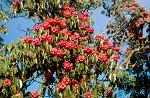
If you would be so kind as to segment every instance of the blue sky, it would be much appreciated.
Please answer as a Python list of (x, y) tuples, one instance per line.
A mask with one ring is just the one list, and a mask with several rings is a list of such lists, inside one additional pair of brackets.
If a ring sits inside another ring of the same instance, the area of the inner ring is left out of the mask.
[[(1, 35), (4, 39), (4, 43), (7, 44), (9, 44), (11, 42), (17, 42), (17, 41), (19, 37), (20, 36), (24, 36), (27, 34), (21, 30), (26, 30), (26, 28), (28, 28), (32, 29), (32, 28), (35, 23), (30, 19), (20, 18), (15, 18), (17, 19), (8, 20), (10, 21), (6, 24), (8, 27), (8, 34), (4, 35), (5, 34), (0, 34), (0, 37)], [(106, 25), (108, 22), (109, 20), (110, 19), (101, 14), (102, 9), (101, 8), (97, 8), (97, 9), (93, 11), (92, 18), (93, 18), (95, 23), (94, 26), (95, 30), (95, 34), (99, 34), (101, 32), (105, 31)], [(144, 6), (150, 11), (150, 0), (138, 0), (139, 3)], [(37, 89), (38, 85), (39, 84), (35, 84), (35, 85), (31, 87), (30, 86), (28, 90), (31, 91)], [(38, 80), (40, 80), (39, 78)]]

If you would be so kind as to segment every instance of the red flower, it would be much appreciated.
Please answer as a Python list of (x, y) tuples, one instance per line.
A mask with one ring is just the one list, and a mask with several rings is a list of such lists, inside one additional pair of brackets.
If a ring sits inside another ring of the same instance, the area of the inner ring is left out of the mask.
[(67, 26), (65, 22), (63, 21), (59, 23), (60, 28), (66, 28)]
[(63, 40), (59, 41), (57, 44), (56, 42), (56, 46), (61, 47), (65, 47), (67, 43), (67, 41)]
[(35, 92), (32, 92), (30, 96), (32, 97), (30, 98), (38, 98), (38, 91), (33, 91)]
[(120, 59), (120, 56), (119, 55), (115, 55), (114, 57), (114, 61), (115, 59), (116, 61)]
[(51, 54), (59, 56), (64, 56), (64, 51), (56, 48), (52, 48), (51, 53)]
[(78, 84), (78, 81), (76, 80), (72, 80), (71, 83), (72, 86)]
[(103, 39), (103, 44), (108, 44), (109, 43), (109, 39), (108, 38), (104, 38), (106, 39)]
[(40, 52), (43, 53), (44, 53), (44, 49), (42, 48), (40, 48)]
[(89, 18), (83, 15), (78, 15), (79, 20), (83, 21), (84, 22), (89, 21)]
[(114, 47), (110, 44), (108, 44), (108, 48), (111, 49)]
[(41, 29), (41, 25), (37, 25), (33, 27), (33, 30), (34, 32), (40, 30)]
[(69, 78), (67, 77), (63, 77), (63, 80), (62, 78), (61, 83), (65, 83), (65, 85), (69, 85), (71, 82)]
[(50, 26), (48, 22), (45, 22), (41, 24), (41, 25), (44, 30), (47, 30), (51, 27)]
[(84, 30), (85, 30), (89, 27), (85, 24), (83, 22), (81, 25), (81, 29)]
[(32, 38), (30, 36), (26, 36), (24, 39), (24, 43), (32, 43)]
[(65, 11), (63, 14), (64, 17), (67, 18), (71, 18), (71, 16), (72, 16), (70, 11)]
[(86, 47), (82, 50), (84, 50), (84, 52), (88, 53), (92, 53), (93, 49), (88, 47)]
[(72, 42), (67, 42), (65, 48), (70, 49), (74, 48), (72, 46)]
[(109, 60), (108, 56), (105, 55), (101, 53), (100, 54), (99, 52), (98, 57), (101, 62), (108, 63), (109, 61)]
[(77, 44), (72, 42), (68, 42), (64, 40), (59, 41), (61, 42), (56, 43), (56, 46), (63, 47), (67, 49), (74, 49), (72, 48), (77, 49), (78, 47), (78, 45)]
[(49, 71), (45, 73), (44, 76), (44, 77), (48, 79), (49, 78), (52, 76), (52, 73)]
[(76, 40), (76, 36), (75, 35), (72, 35), (68, 38), (72, 41), (75, 41)]
[(95, 38), (95, 40), (103, 40), (104, 38), (104, 37), (100, 35), (96, 35)]
[(120, 52), (120, 47), (115, 46), (113, 49), (113, 51)]
[(72, 80), (71, 83), (71, 87), (74, 89), (80, 90), (80, 85), (79, 85), (77, 80)]
[(84, 56), (79, 55), (77, 58), (77, 62), (84, 63), (86, 62), (86, 57)]
[(49, 23), (49, 25), (56, 25), (57, 22), (56, 21), (58, 20), (50, 18), (48, 19), (47, 19), (44, 21)]
[(63, 6), (63, 10), (67, 10), (71, 7), (67, 4), (66, 4)]
[(105, 94), (110, 97), (112, 96), (113, 92), (111, 90), (107, 90), (106, 92), (105, 90)]
[(39, 38), (35, 38), (32, 42), (33, 45), (37, 46), (41, 44), (41, 42)]
[(71, 36), (70, 30), (69, 32), (67, 29), (62, 29), (64, 30), (61, 30), (63, 36)]
[(11, 81), (9, 79), (5, 79), (4, 81), (3, 79), (3, 86), (6, 87), (7, 87), (11, 85)]
[(65, 83), (61, 82), (57, 84), (56, 87), (57, 91), (62, 92), (66, 89), (67, 85)]
[(61, 21), (60, 18), (54, 18), (55, 24), (59, 25)]
[(80, 37), (79, 33), (75, 32), (74, 35), (74, 37), (75, 35), (77, 39), (80, 39)]
[(84, 93), (84, 98), (92, 98), (92, 96), (91, 92), (88, 92)]
[(13, 7), (17, 7), (21, 6), (21, 3), (19, 2), (13, 2), (12, 5)]
[(74, 43), (72, 43), (72, 48), (74, 49), (78, 49), (78, 45)]
[(58, 27), (52, 27), (51, 29), (51, 33), (54, 34), (58, 34), (60, 30)]
[(74, 11), (74, 12), (71, 13), (76, 17), (78, 17), (78, 13)]
[(109, 48), (108, 45), (104, 45), (99, 48), (103, 49), (104, 51), (108, 51)]
[(81, 78), (80, 81), (80, 83), (86, 83), (87, 79), (85, 78)]
[(76, 11), (75, 10), (75, 8), (73, 7), (69, 7), (69, 11), (72, 12)]
[(94, 33), (94, 28), (93, 27), (89, 27), (88, 30), (89, 33), (92, 34)]
[(57, 54), (58, 50), (57, 48), (52, 48), (51, 52), (53, 55)]
[(46, 41), (47, 35), (49, 34), (43, 34), (41, 37), (42, 41)]
[(84, 37), (82, 37), (81, 40), (83, 41), (87, 41), (88, 39), (88, 37), (86, 36)]
[(67, 61), (65, 62), (64, 62), (63, 66), (65, 70), (71, 70), (73, 66), (73, 64)]
[(46, 42), (49, 44), (53, 43), (52, 42), (52, 37), (53, 39), (52, 35), (47, 35), (46, 38)]
[(90, 14), (86, 11), (82, 13), (82, 15), (88, 17), (89, 15)]

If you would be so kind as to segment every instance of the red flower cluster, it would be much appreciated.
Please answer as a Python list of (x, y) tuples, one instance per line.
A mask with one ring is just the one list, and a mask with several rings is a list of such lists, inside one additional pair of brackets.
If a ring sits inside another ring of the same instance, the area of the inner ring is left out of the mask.
[(70, 6), (66, 4), (65, 6), (64, 4), (63, 11), (64, 11), (63, 16), (66, 18), (70, 18), (75, 15), (76, 15), (75, 8)]
[(62, 78), (61, 82), (67, 84), (65, 85), (70, 85), (71, 81), (68, 77), (63, 77), (63, 80)]
[(77, 83), (78, 85), (78, 81), (76, 80), (72, 80), (71, 83), (72, 86), (76, 85)]
[(94, 28), (93, 27), (89, 27), (87, 24), (83, 23), (81, 24), (81, 28), (82, 30), (86, 30), (91, 34), (95, 33), (94, 32)]
[(59, 83), (56, 85), (56, 89), (60, 92), (64, 91), (66, 89), (67, 85), (70, 85), (71, 81), (68, 77), (63, 77), (63, 78), (60, 83)]
[(7, 79), (3, 80), (3, 86), (6, 87), (10, 86), (11, 84), (11, 80)]
[(33, 39), (32, 43), (34, 46), (38, 46), (41, 45), (41, 40), (38, 38), (34, 38), (36, 39)]
[(30, 96), (32, 97), (30, 98), (38, 98), (38, 91), (33, 91), (35, 92), (32, 92)]
[(92, 34), (94, 33), (94, 28), (93, 27), (89, 27), (88, 30), (89, 33)]
[(74, 33), (74, 34), (69, 36), (70, 41), (75, 41), (77, 38), (79, 41), (80, 37), (79, 33)]
[(52, 73), (48, 71), (48, 72), (45, 73), (44, 76), (46, 79), (50, 79), (48, 78), (52, 77)]
[(59, 19), (60, 18), (56, 18), (52, 19), (54, 18), (48, 18), (50, 19), (46, 19), (43, 23), (36, 25), (33, 29), (34, 32), (36, 32), (40, 30), (49, 30), (51, 34), (56, 34), (60, 33), (60, 30), (66, 28), (67, 26), (66, 22)]
[(104, 45), (99, 47), (105, 51), (109, 51), (108, 50), (112, 49), (112, 45), (111, 44), (107, 44), (109, 45)]
[(99, 52), (98, 57), (101, 62), (108, 63), (109, 61), (108, 55), (107, 57), (105, 54), (100, 53)]
[(86, 62), (86, 57), (84, 56), (79, 55), (77, 58), (77, 62), (84, 63)]
[(81, 41), (88, 41), (88, 36), (85, 36), (81, 38)]
[(113, 51), (120, 52), (121, 49), (119, 48), (121, 47), (115, 46), (113, 49)]
[(84, 30), (86, 30), (88, 27), (89, 26), (84, 23), (81, 24), (81, 29)]
[(79, 46), (75, 43), (69, 41), (61, 40), (60, 42), (56, 43), (56, 46), (65, 48), (70, 50), (71, 49), (77, 49), (78, 47)]
[(52, 27), (50, 31), (51, 31), (52, 34), (58, 34), (60, 30), (58, 27)]
[(26, 36), (24, 39), (24, 43), (32, 43), (32, 38), (30, 36)]
[(51, 54), (59, 56), (64, 56), (65, 55), (63, 50), (56, 48), (52, 48), (51, 52), (50, 50)]
[(104, 37), (100, 35), (96, 35), (95, 38), (95, 40), (103, 40), (104, 38)]
[(68, 36), (66, 37), (71, 36), (71, 32), (69, 31), (67, 30), (69, 29), (62, 29), (61, 32), (63, 36)]
[(86, 30), (91, 34), (95, 33), (94, 32), (94, 28), (93, 27), (89, 27), (85, 22), (88, 22), (90, 20), (89, 17), (89, 13), (87, 12), (83, 12), (82, 14), (78, 14), (75, 10), (75, 8), (70, 6), (66, 4), (65, 6), (64, 4), (63, 11), (64, 11), (63, 16), (68, 19), (72, 17), (75, 17), (81, 21), (85, 23), (83, 23), (81, 24), (81, 28), (82, 30)]
[(88, 92), (84, 93), (84, 98), (92, 98), (92, 93), (91, 92)]
[(24, 43), (31, 43), (35, 46), (37, 46), (41, 45), (42, 41), (46, 41), (46, 43), (51, 44), (52, 42), (52, 35), (46, 34), (44, 34), (40, 37), (42, 38), (37, 38), (33, 39), (29, 36), (26, 36), (24, 39)]
[(79, 85), (77, 80), (72, 80), (71, 82), (71, 86), (70, 84), (71, 88), (75, 89), (80, 90), (80, 85)]
[(109, 97), (111, 97), (113, 93), (111, 90), (107, 90), (106, 92), (105, 90), (105, 94)]
[(57, 91), (62, 92), (66, 89), (67, 85), (64, 83), (61, 82), (57, 84), (56, 87)]
[(119, 55), (115, 55), (114, 58), (114, 60), (118, 61), (120, 58), (120, 56)]
[(21, 3), (19, 2), (13, 2), (12, 5), (14, 7), (20, 7), (21, 5)]
[(42, 40), (42, 41), (46, 41), (46, 43), (51, 44), (53, 39), (53, 36), (48, 34), (44, 34), (41, 36)]
[(65, 62), (64, 62), (63, 66), (65, 70), (69, 71), (73, 68), (73, 64), (67, 61)]
[(94, 50), (93, 49), (93, 48), (88, 47), (84, 47), (83, 50), (85, 53), (92, 54)]
[(84, 22), (87, 21), (89, 21), (89, 13), (86, 11), (84, 12), (80, 15), (78, 15), (79, 19), (80, 20)]

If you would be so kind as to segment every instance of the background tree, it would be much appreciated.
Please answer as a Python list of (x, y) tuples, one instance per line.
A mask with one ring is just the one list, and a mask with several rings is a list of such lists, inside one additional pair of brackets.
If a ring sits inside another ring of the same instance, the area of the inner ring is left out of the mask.
[[(137, 3), (135, 0), (124, 0), (124, 2), (116, 1), (113, 2), (104, 8), (108, 10), (104, 12), (113, 18), (108, 26), (108, 34), (111, 34), (112, 38), (113, 36), (114, 43), (123, 44), (121, 45), (126, 45), (128, 48), (126, 52), (126, 53), (131, 55), (127, 55), (126, 60), (121, 64), (128, 67), (130, 67), (129, 70), (129, 71), (132, 75), (136, 75), (136, 79), (135, 83), (134, 83), (129, 86), (129, 84), (122, 86), (124, 88), (128, 87), (129, 88), (133, 91), (132, 94), (133, 95), (136, 97), (144, 96), (147, 97), (148, 95), (149, 89), (149, 82), (148, 84), (149, 79), (149, 75), (147, 74), (149, 71), (149, 51), (150, 53), (149, 44), (150, 39), (149, 36), (149, 32), (150, 16), (149, 11), (145, 10), (145, 8)], [(146, 32), (144, 32), (144, 29), (146, 29)], [(105, 4), (106, 6), (106, 1)]]

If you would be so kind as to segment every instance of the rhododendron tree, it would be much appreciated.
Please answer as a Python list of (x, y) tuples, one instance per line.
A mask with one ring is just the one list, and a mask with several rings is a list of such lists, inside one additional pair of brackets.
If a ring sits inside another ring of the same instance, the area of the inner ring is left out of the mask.
[[(133, 70), (139, 66), (135, 60), (131, 61), (133, 59), (134, 53), (146, 48), (149, 50), (149, 48), (145, 41), (144, 47), (140, 48), (135, 48), (139, 45), (131, 45), (135, 43), (140, 44), (140, 40), (139, 40), (142, 36), (143, 29), (140, 28), (149, 23), (150, 14), (142, 7), (133, 0), (122, 0), (118, 1), (114, 0), (108, 1), (114, 3), (110, 5), (104, 0), (93, 0), (89, 1), (83, 0), (35, 0), (20, 0), (12, 1), (6, 0), (6, 2), (10, 4), (11, 8), (10, 14), (14, 15), (16, 17), (21, 15), (28, 16), (28, 18), (32, 18), (34, 20), (39, 20), (39, 23), (32, 27), (32, 34), (27, 34), (27, 36), (19, 39), (17, 43), (12, 43), (8, 46), (4, 46), (0, 52), (0, 97), (15, 97), (20, 98), (24, 97), (39, 98), (47, 97), (66, 98), (90, 98), (109, 97), (115, 97), (115, 92), (117, 88), (124, 90), (127, 93), (138, 86), (134, 86), (134, 80), (134, 76), (130, 76), (129, 70)], [(88, 11), (96, 8), (100, 6), (101, 4), (106, 12), (107, 16), (115, 17), (114, 24), (110, 22), (106, 32), (99, 34), (94, 36), (93, 20), (92, 20)], [(34, 91), (30, 92), (26, 89), (34, 82), (41, 84)], [(122, 52), (121, 47), (125, 41), (131, 49), (124, 53)], [(124, 21), (124, 26), (119, 24), (120, 21)], [(128, 67), (130, 63), (132, 65), (137, 64), (137, 67), (133, 66)], [(128, 20), (125, 14), (130, 15), (130, 19)], [(139, 86), (139, 92), (143, 89)], [(40, 81), (37, 81), (37, 78), (40, 78)], [(106, 6), (111, 6), (112, 9)], [(110, 34), (106, 36), (106, 34)], [(142, 57), (139, 59), (143, 59)]]

